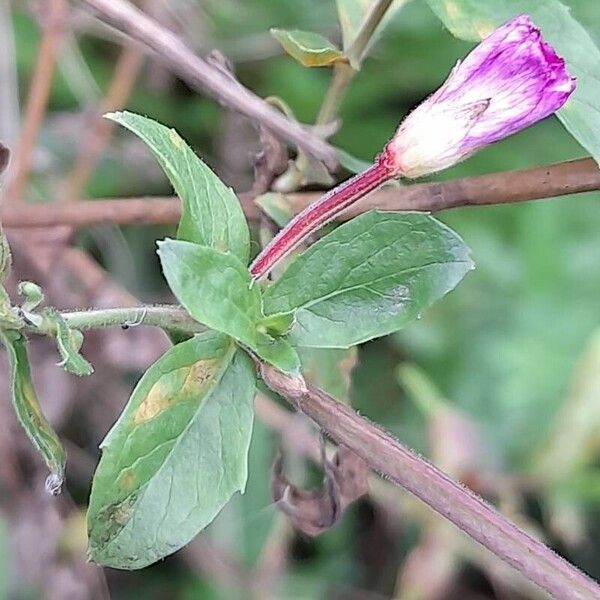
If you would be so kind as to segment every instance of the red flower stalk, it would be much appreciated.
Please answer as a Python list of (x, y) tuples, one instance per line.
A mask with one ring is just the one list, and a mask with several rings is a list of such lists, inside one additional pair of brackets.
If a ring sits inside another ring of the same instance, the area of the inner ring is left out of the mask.
[(249, 268), (253, 279), (259, 279), (268, 273), (275, 264), (295, 248), (313, 232), (325, 225), (346, 208), (368, 193), (387, 181), (399, 175), (387, 159), (387, 155), (383, 152), (373, 165), (363, 172), (354, 176), (328, 192), (293, 218), (274, 238), (263, 251), (259, 254)]

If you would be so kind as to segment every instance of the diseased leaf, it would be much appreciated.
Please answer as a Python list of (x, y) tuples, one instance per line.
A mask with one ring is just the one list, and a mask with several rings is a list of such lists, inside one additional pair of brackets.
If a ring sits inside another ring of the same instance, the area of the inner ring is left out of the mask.
[(179, 239), (195, 242), (225, 252), (229, 251), (246, 265), (249, 255), (249, 233), (246, 221), (239, 202), (233, 190), (224, 184), (196, 155), (176, 131), (145, 117), (127, 112), (116, 112), (104, 116), (124, 126), (143, 140), (153, 152), (182, 202), (182, 215), (177, 235)]
[(501, 3), (494, 0), (427, 0), (428, 4), (454, 36), (467, 40), (478, 41), (490, 34), (495, 28), (514, 16), (523, 13), (531, 15), (533, 21), (542, 31), (545, 37), (566, 61), (570, 73), (577, 78), (577, 88), (557, 115), (568, 131), (600, 162), (600, 49), (596, 46), (583, 26), (571, 16), (568, 8), (558, 0), (505, 0)]
[(59, 312), (54, 309), (46, 309), (43, 314), (45, 319), (51, 323), (55, 330), (57, 346), (62, 359), (59, 364), (68, 372), (78, 376), (87, 376), (93, 374), (93, 366), (79, 353), (83, 340), (83, 334), (78, 330), (69, 328), (69, 327)]
[(44, 460), (50, 472), (46, 485), (47, 490), (53, 494), (59, 494), (63, 482), (66, 459), (66, 453), (58, 437), (44, 416), (32, 382), (26, 346), (26, 339), (18, 332), (4, 332), (0, 330), (0, 338), (7, 351), (10, 365), (10, 375), (11, 397), (16, 414), (23, 428), (31, 441)]
[(327, 39), (319, 34), (313, 32), (296, 30), (288, 30), (273, 28), (269, 31), (281, 45), (287, 53), (303, 65), (307, 67), (318, 67), (329, 66), (337, 62), (347, 62), (343, 52)]
[(172, 291), (193, 318), (210, 328), (228, 334), (257, 353), (261, 357), (286, 372), (298, 372), (299, 360), (295, 352), (286, 340), (272, 337), (258, 328), (263, 318), (259, 286), (252, 284), (248, 270), (235, 256), (193, 243), (167, 239), (159, 244), (158, 252), (165, 277)]
[(255, 391), (255, 371), (249, 358), (235, 347), (231, 339), (217, 332), (206, 332), (171, 348), (141, 378), (121, 416), (102, 444), (102, 457), (94, 478), (88, 514), (90, 557), (99, 564), (124, 569), (142, 568), (178, 550), (209, 524), (233, 494), (244, 490), (247, 477), (247, 458), (253, 423), (252, 403)]
[(265, 315), (296, 311), (295, 323), (288, 337), (295, 346), (346, 348), (400, 329), (419, 315), (421, 311), (455, 287), (473, 265), (467, 248), (457, 234), (432, 217), (419, 213), (400, 213), (371, 211), (343, 225), (324, 237), (293, 261), (279, 280), (266, 290), (263, 298)]
[(350, 505), (368, 492), (369, 488), (368, 481), (369, 469), (366, 461), (344, 446), (340, 446), (331, 461), (325, 457), (323, 467), (325, 476), (322, 488), (302, 489), (291, 483), (284, 473), (282, 457), (278, 457), (273, 467), (272, 491), (273, 499), (278, 509), (286, 514), (296, 529), (309, 536), (317, 536), (330, 529), (343, 518), (346, 510)]

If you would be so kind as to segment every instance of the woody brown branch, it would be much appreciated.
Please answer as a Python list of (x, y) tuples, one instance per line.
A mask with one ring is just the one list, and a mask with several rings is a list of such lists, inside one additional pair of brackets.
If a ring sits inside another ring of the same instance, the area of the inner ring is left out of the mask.
[(332, 170), (338, 166), (337, 154), (334, 148), (301, 124), (288, 119), (262, 99), (214, 66), (196, 55), (174, 34), (144, 13), (126, 0), (79, 0), (78, 3), (90, 9), (102, 19), (123, 33), (140, 42), (147, 48), (152, 51), (176, 73), (192, 87), (209, 95), (227, 107), (247, 116), (253, 120), (265, 126), (282, 139), (301, 148), (312, 156), (324, 162)]
[[(464, 178), (438, 183), (418, 183), (397, 188), (391, 187), (375, 191), (345, 212), (340, 218), (345, 220), (372, 209), (395, 211), (408, 210), (434, 212), (464, 206), (478, 206), (513, 203), (600, 190), (600, 170), (594, 159), (586, 158), (557, 164), (529, 169)], [(180, 217), (180, 201), (175, 198), (155, 198), (107, 199), (74, 203), (70, 205), (46, 204), (27, 205), (22, 203), (0, 206), (0, 222), (7, 228), (46, 227), (60, 225), (80, 227), (104, 223), (119, 224), (176, 224)], [(287, 198), (293, 212), (297, 213), (318, 197), (318, 192), (288, 194)], [(260, 213), (251, 195), (241, 193), (240, 197), (246, 216), (251, 220), (259, 218)]]

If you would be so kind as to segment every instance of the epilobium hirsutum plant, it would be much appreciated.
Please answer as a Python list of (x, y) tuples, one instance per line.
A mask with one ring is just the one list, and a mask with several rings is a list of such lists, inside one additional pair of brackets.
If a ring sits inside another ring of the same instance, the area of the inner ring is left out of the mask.
[(259, 255), (250, 267), (253, 278), (258, 279), (267, 274), (272, 267), (312, 233), (334, 218), (340, 212), (386, 181), (400, 177), (415, 178), (448, 168), (486, 146), (515, 133), (554, 113), (561, 108), (575, 89), (575, 80), (568, 73), (564, 61), (544, 39), (540, 31), (526, 14), (512, 19), (497, 29), (453, 69), (445, 83), (406, 118), (370, 168), (330, 191), (294, 218)]
[[(277, 471), (274, 499), (304, 532), (319, 532), (335, 523), (347, 504), (366, 490), (365, 458), (369, 466), (407, 489), (557, 597), (598, 598), (598, 593), (578, 594), (595, 586), (568, 568), (560, 559), (386, 434), (313, 386), (326, 387), (340, 399), (348, 399), (347, 362), (357, 344), (400, 330), (456, 286), (473, 266), (467, 246), (454, 231), (427, 214), (370, 211), (336, 228), (290, 262), (269, 286), (252, 285), (285, 254), (344, 208), (385, 181), (397, 177), (412, 178), (438, 171), (560, 109), (575, 87), (564, 64), (526, 15), (501, 26), (455, 68), (445, 84), (407, 117), (372, 167), (335, 189), (292, 221), (249, 268), (250, 230), (238, 198), (194, 153), (177, 132), (145, 117), (126, 112), (107, 115), (142, 139), (158, 159), (181, 201), (182, 214), (175, 238), (160, 242), (158, 253), (164, 275), (180, 305), (61, 313), (42, 306), (42, 290), (30, 282), (20, 285), (21, 305), (16, 307), (3, 287), (10, 263), (9, 247), (0, 232), (0, 339), (9, 354), (11, 396), (19, 419), (51, 470), (48, 489), (56, 493), (64, 473), (66, 455), (57, 435), (42, 415), (29, 368), (26, 333), (41, 333), (55, 338), (63, 369), (78, 376), (91, 374), (92, 366), (80, 355), (84, 329), (111, 325), (152, 324), (168, 332), (174, 344), (143, 374), (121, 415), (102, 443), (102, 457), (94, 476), (88, 512), (90, 558), (103, 565), (126, 569), (141, 568), (176, 551), (209, 524), (234, 494), (245, 489), (248, 473), (248, 454), (252, 436), (257, 370), (269, 388), (287, 397), (349, 450), (326, 462), (326, 495), (303, 496), (318, 503), (294, 505), (291, 487)], [(337, 72), (318, 121), (330, 122), (351, 67), (356, 68), (390, 1), (338, 2), (345, 41), (343, 52), (317, 36), (295, 31), (279, 37), (308, 65), (336, 64)], [(120, 0), (99, 3), (104, 14), (127, 15)], [(349, 10), (370, 5), (363, 19), (347, 18)], [(134, 11), (131, 32), (139, 21), (151, 26)], [(269, 178), (279, 169), (267, 164)], [(162, 41), (172, 48), (172, 38), (166, 35)]]

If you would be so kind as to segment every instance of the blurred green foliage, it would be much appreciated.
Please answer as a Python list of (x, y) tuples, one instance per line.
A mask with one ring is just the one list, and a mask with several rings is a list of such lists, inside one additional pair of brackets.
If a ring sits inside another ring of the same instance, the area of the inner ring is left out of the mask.
[[(470, 416), (483, 432), (483, 460), (489, 469), (522, 475), (533, 472), (535, 458), (551, 436), (555, 418), (571, 387), (574, 368), (599, 324), (600, 193), (511, 206), (459, 209), (438, 216), (457, 231), (470, 247), (477, 267), (453, 293), (396, 336), (362, 346), (353, 378), (352, 402), (355, 407), (422, 452), (427, 452), (426, 417), (406, 396), (396, 380), (396, 365), (406, 360), (420, 365), (443, 394)], [(370, 160), (394, 131), (401, 118), (442, 82), (454, 63), (473, 46), (452, 38), (422, 1), (414, 0), (395, 16), (353, 83), (341, 110), (341, 128), (333, 142), (360, 158)], [(331, 73), (325, 69), (306, 69), (278, 51), (268, 32), (270, 27), (312, 30), (341, 42), (333, 1), (208, 0), (199, 2), (206, 36), (187, 40), (203, 52), (217, 46), (234, 59), (239, 80), (262, 96), (278, 95), (288, 102), (299, 120), (314, 121)], [(343, 597), (349, 589), (366, 589), (388, 596), (394, 585), (395, 572), (417, 537), (415, 522), (405, 524), (402, 537), (368, 539), (366, 531), (377, 531), (378, 508), (357, 506), (346, 516), (342, 525), (317, 540), (296, 540), (282, 598), (308, 598)], [(205, 534), (242, 564), (254, 564), (277, 514), (269, 498), (269, 469), (279, 442), (277, 436), (257, 422), (252, 442), (247, 493), (231, 502)], [(218, 144), (223, 125), (222, 109), (176, 82), (168, 90), (151, 88), (143, 77), (126, 108), (173, 126), (219, 171)], [(585, 156), (584, 151), (553, 118), (484, 151), (439, 177), (444, 179), (531, 166)], [(124, 252), (113, 257), (98, 237), (86, 232), (80, 239), (134, 292), (152, 300), (165, 297), (154, 251), (154, 239), (174, 232), (171, 228), (125, 228), (121, 232), (105, 227), (100, 237), (125, 241)], [(200, 579), (171, 560), (136, 575), (136, 585), (119, 587), (118, 598), (246, 598), (244, 591), (224, 588), (209, 578)], [(585, 545), (570, 549), (547, 529), (548, 540), (591, 575), (600, 576), (598, 453), (573, 487), (571, 499), (589, 534)], [(147, 176), (132, 172), (110, 153), (100, 164), (87, 192), (92, 196), (171, 193), (168, 184), (151, 169)], [(20, 81), (25, 85), (32, 71), (39, 33), (27, 12), (17, 11), (14, 19)], [(105, 89), (119, 48), (101, 40), (86, 36), (80, 46), (98, 87)], [(61, 74), (52, 89), (51, 116), (81, 109)], [(597, 38), (595, 2), (569, 0), (574, 12)], [(47, 150), (67, 162), (73, 150), (65, 147), (50, 126), (41, 133)], [(41, 198), (50, 195), (54, 173), (41, 171), (36, 179)], [(377, 545), (378, 568), (365, 559), (364, 543)], [(302, 479), (307, 467), (294, 463), (292, 473)], [(120, 131), (115, 145), (123, 143)]]

